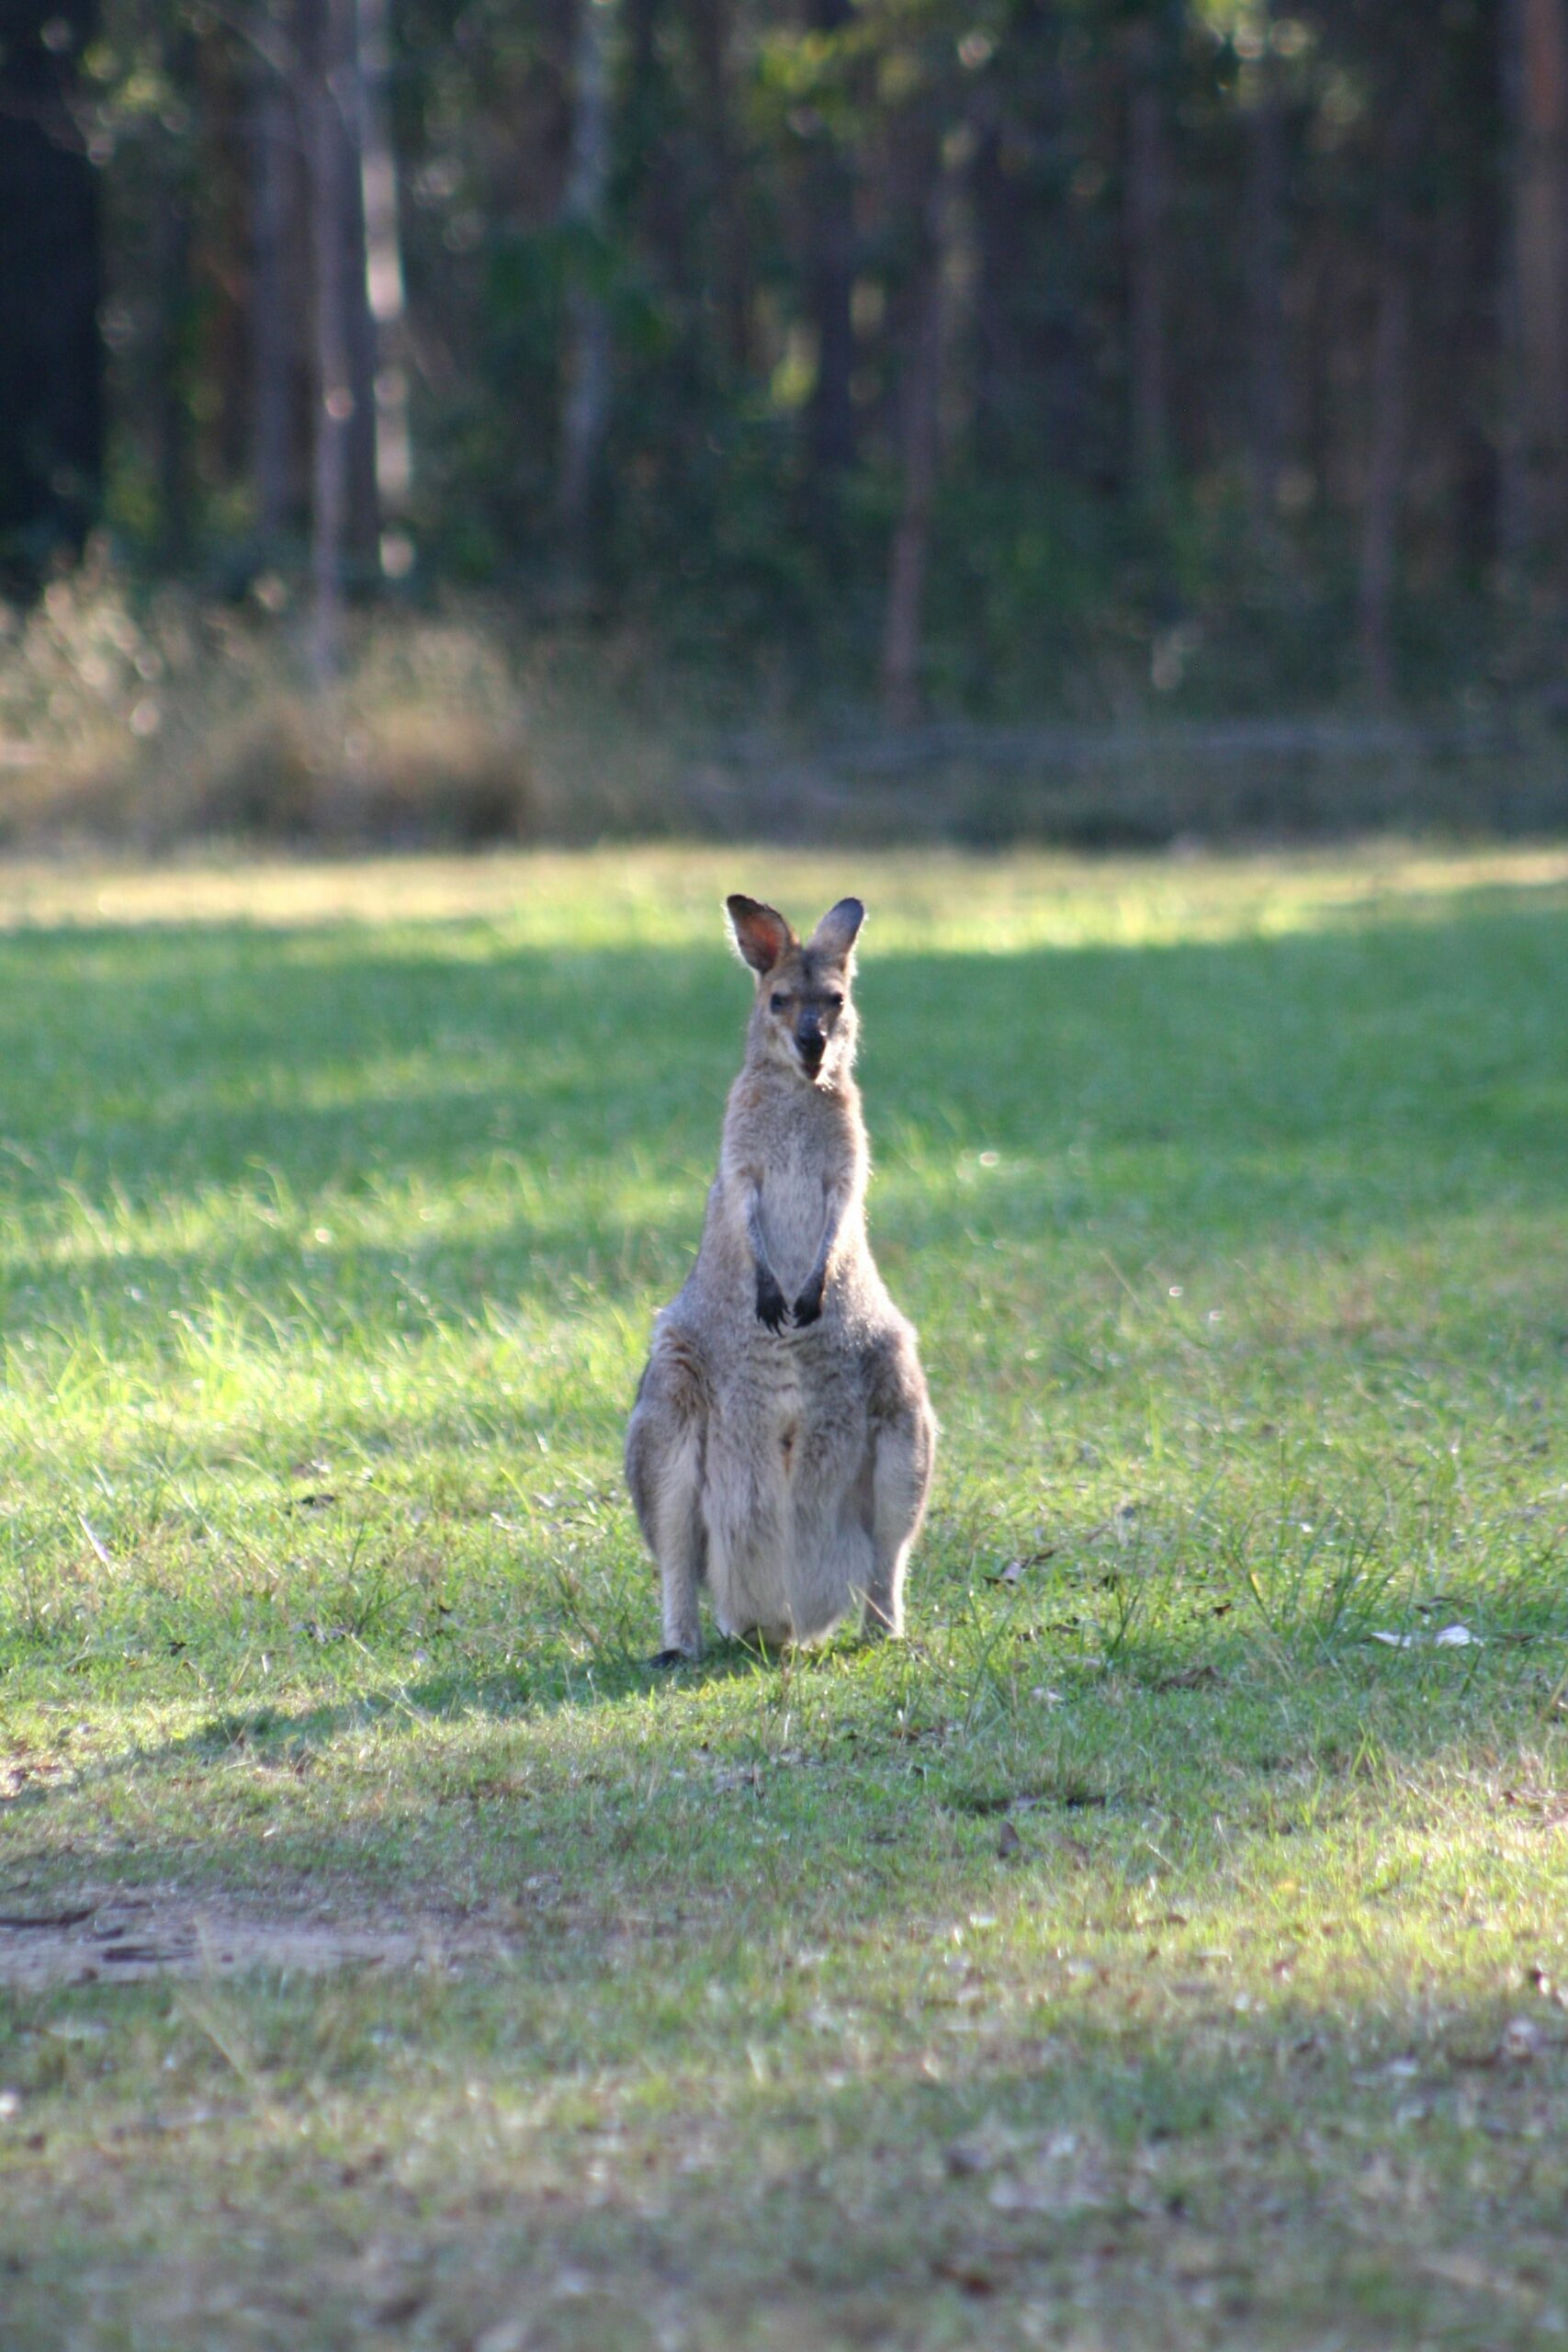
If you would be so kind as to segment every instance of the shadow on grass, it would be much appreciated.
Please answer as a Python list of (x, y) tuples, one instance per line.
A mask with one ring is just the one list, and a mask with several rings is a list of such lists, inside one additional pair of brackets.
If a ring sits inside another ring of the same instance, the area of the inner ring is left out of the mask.
[[(558, 1311), (591, 1264), (594, 1306), (647, 1306), (650, 1266), (676, 1254), (642, 1193), (711, 1160), (720, 1091), (738, 1057), (745, 986), (719, 952), (502, 953), (478, 966), (344, 940), (331, 973), (289, 962), (287, 934), (123, 933), (103, 953), (74, 932), (0, 941), (0, 969), (12, 971), (8, 1202), (19, 1220), (53, 1215), (67, 1183), (105, 1228), (83, 1260), (52, 1269), (13, 1254), (7, 1329), (60, 1343), (90, 1328), (109, 1362), (172, 1305), (239, 1295), (282, 1361), (299, 1328), (409, 1337), (396, 1312), (414, 1279), (431, 1313), (461, 1321), (498, 1296)], [(1568, 1164), (1568, 913), (1461, 909), (1441, 919), (1225, 945), (868, 957), (863, 984), (873, 1135), (890, 1138), (873, 1228), (905, 1254), (914, 1292), (963, 1291), (981, 1248), (1088, 1247), (1090, 1255), (1179, 1248), (1222, 1262), (1272, 1243), (1336, 1235), (1359, 1250), (1497, 1206), (1560, 1210)], [(359, 1731), (478, 1722), (492, 1748), (561, 1713), (638, 1720), (581, 1767), (611, 1799), (564, 1800), (566, 1835), (593, 1844), (596, 1805), (649, 1870), (671, 1860), (662, 1827), (635, 1812), (637, 1771), (702, 1743), (701, 1697), (759, 1683), (756, 1720), (725, 1724), (722, 1739), (787, 1793), (795, 1771), (837, 1789), (845, 1813), (832, 1849), (843, 1869), (866, 1874), (872, 1917), (910, 1902), (935, 1846), (961, 1864), (964, 1838), (996, 1838), (995, 1804), (1073, 1789), (1101, 1793), (1106, 1820), (1127, 1826), (1227, 1753), (1246, 1779), (1225, 1800), (1265, 1812), (1276, 1774), (1235, 1749), (1235, 1685), (1143, 1691), (1130, 1713), (1079, 1690), (1051, 1717), (1017, 1707), (1049, 1645), (956, 1682), (909, 1665), (863, 1676), (806, 1765), (779, 1770), (765, 1711), (783, 1679), (747, 1656), (721, 1655), (647, 1707), (656, 1681), (624, 1646), (567, 1663), (551, 1629), (552, 1656), (536, 1669), (432, 1671), (289, 1712), (246, 1707), (82, 1780), (84, 1804), (140, 1774), (155, 1809), (133, 1839), (138, 1871), (321, 1870), (353, 1883), (367, 1860), (383, 1883), (439, 1867), (397, 1857), (397, 1839), (448, 1802), (414, 1783), (369, 1805), (345, 1782), (340, 1823), (316, 1817), (266, 1849), (232, 1818), (186, 1836), (155, 1821), (159, 1784), (231, 1756), (315, 1756)], [(490, 1234), (428, 1243), (411, 1216), (407, 1248), (350, 1243), (303, 1267), (297, 1241), (120, 1256), (124, 1206), (255, 1190), (280, 1175), (308, 1231), (318, 1188), (393, 1177), (438, 1192), (501, 1155), (528, 1170), (538, 1194), (526, 1215), (504, 1204)], [(1355, 1668), (1290, 1730), (1292, 1770), (1328, 1751), (1349, 1770), (1393, 1669)], [(1224, 1645), (1190, 1627), (1179, 1644), (1125, 1643), (1130, 1679), (1224, 1671)], [(489, 1818), (472, 1867), (491, 1892), (557, 1833)], [(1391, 1753), (1429, 1758), (1461, 1733), (1451, 1708), (1408, 1705), (1388, 1718)], [(863, 1774), (821, 1761), (852, 1734), (888, 1789), (863, 1820)], [(942, 1747), (942, 1715), (998, 1727), (989, 1750), (954, 1761)], [(999, 1159), (990, 1192), (957, 1188), (954, 1167), (984, 1147)], [(1256, 1712), (1278, 1713), (1293, 1666), (1284, 1653)], [(1544, 1288), (1519, 1306), (1544, 1329), (1560, 1312)], [(235, 1107), (224, 1091), (261, 1076), (265, 1101)], [(622, 1191), (626, 1154), (646, 1156), (630, 1204)], [(695, 1238), (702, 1187), (692, 1181), (682, 1230)], [(890, 1870), (886, 1832), (910, 1848), (909, 1870)], [(604, 1403), (607, 1439), (626, 1399)], [(403, 1057), (401, 1087), (378, 1071)]]
[[(846, 1642), (810, 1662), (773, 1667), (734, 1645), (672, 1678), (614, 1655), (555, 1679), (481, 1673), (376, 1679), (343, 1699), (237, 1706), (13, 1796), (0, 1811), (9, 1844), (58, 1878), (204, 1888), (275, 1904), (504, 1906), (542, 1871), (578, 1925), (607, 1936), (650, 1894), (685, 1918), (688, 1942), (847, 1925), (857, 1937), (985, 1909), (1032, 1884), (1066, 1926), (1146, 1927), (1173, 1904), (1202, 1911), (1246, 1883), (1327, 1870), (1321, 1902), (1359, 1904), (1333, 1849), (1346, 1837), (1375, 1901), (1406, 1880), (1440, 1891), (1456, 1920), (1483, 1899), (1480, 1879), (1457, 1873), (1417, 1792), (1440, 1790), (1439, 1808), (1482, 1803), (1513, 1841), (1550, 1838), (1562, 1813), (1549, 1755), (1563, 1651), (1400, 1655), (1359, 1645), (1265, 1658), (1236, 1638), (1194, 1645), (1184, 1668), (1134, 1644), (1115, 1676), (1057, 1665), (1046, 1706), (1019, 1697), (1017, 1650), (987, 1658), (864, 1656)], [(1488, 1844), (1480, 1873), (1505, 1888), (1513, 1861)], [(1391, 1842), (1406, 1855), (1392, 1873), (1376, 1850)], [(544, 1917), (516, 1933), (553, 1933)]]
[[(870, 957), (862, 981), (873, 1132), (898, 1138), (878, 1225), (926, 1222), (899, 1192), (903, 1163), (929, 1176), (969, 1142), (1055, 1169), (1073, 1149), (1100, 1216), (1117, 1222), (1117, 1190), (1153, 1188), (1143, 1216), (1190, 1231), (1195, 1219), (1233, 1245), (1357, 1210), (1373, 1233), (1427, 1210), (1483, 1204), (1499, 1188), (1516, 1201), (1562, 1201), (1568, 1141), (1568, 912), (1519, 910), (1221, 944)], [(619, 1197), (630, 1152), (666, 1186), (712, 1158), (718, 1101), (739, 1057), (745, 988), (718, 953), (650, 949), (579, 956), (512, 951), (478, 965), (389, 955), (370, 938), (327, 976), (288, 964), (277, 934), (126, 934), (122, 957), (100, 969), (79, 933), (0, 940), (0, 966), (13, 966), (7, 1198), (20, 1217), (58, 1204), (63, 1182), (100, 1219), (211, 1192), (254, 1196), (275, 1170), (300, 1201), (336, 1184), (350, 1202), (367, 1178), (447, 1187), (502, 1155), (533, 1170), (550, 1193), (494, 1239), (434, 1245), (411, 1228), (409, 1257), (441, 1271), (441, 1297), (471, 1306), (477, 1263), (498, 1291), (531, 1288), (531, 1254), (543, 1249), (558, 1279), (574, 1243), (592, 1243), (594, 1207), (617, 1232), (645, 1221)], [(255, 1279), (259, 1304), (281, 1311), (299, 1273), (258, 1250), (232, 1255)], [(95, 1272), (88, 1253), (65, 1279), (125, 1281), (119, 1263)], [(389, 1252), (364, 1254), (367, 1287), (385, 1285)], [(225, 975), (220, 1001), (203, 1002), (207, 965)], [(1029, 1230), (1029, 1185), (1007, 1201)], [(355, 1250), (312, 1276), (356, 1271)]]
[[(314, 2349), (355, 2342), (537, 2346), (537, 2352), (790, 2352), (974, 2345), (1324, 2346), (1430, 2343), (1479, 2352), (1537, 2345), (1560, 2332), (1559, 2165), (1546, 2150), (1500, 2208), (1488, 2192), (1564, 2072), (1560, 2063), (1476, 2072), (1502, 2021), (1484, 2001), (1459, 2006), (1399, 2086), (1404, 2110), (1423, 2109), (1418, 2133), (1395, 2124), (1388, 2086), (1358, 2078), (1358, 2061), (1389, 2058), (1387, 2040), (1287, 2003), (1245, 2041), (1203, 2005), (1179, 2028), (995, 2033), (958, 2079), (942, 2018), (907, 2065), (867, 2075), (821, 2030), (817, 2059), (772, 2086), (654, 2048), (637, 2071), (637, 2101), (580, 2088), (574, 2107), (489, 2018), (436, 2026), (416, 1994), (371, 1987), (337, 2000), (339, 2042), (360, 2043), (374, 2015), (384, 2044), (434, 2042), (440, 2057), (412, 2098), (367, 2097), (322, 2144), (288, 2075), (287, 2019), (251, 2018), (252, 2081), (241, 2097), (291, 2131), (288, 2161), (258, 2171), (234, 2127), (127, 2122), (85, 2178), (54, 2182), (47, 2213), (25, 2183), (0, 2230), (7, 2263), (8, 2341), (21, 2352), (139, 2336), (175, 2347), (231, 2339)], [(311, 2084), (342, 2118), (362, 2069), (327, 2056)], [(469, 2083), (467, 2112), (445, 2095), (446, 2074)], [(154, 2016), (143, 2030), (157, 2047), (177, 2039)], [(423, 2145), (403, 2137), (412, 2109)]]
[(429, 1673), (367, 1689), (349, 1701), (319, 1702), (293, 1710), (265, 1703), (222, 1712), (162, 1747), (139, 1749), (137, 1762), (176, 1761), (193, 1752), (221, 1753), (265, 1739), (311, 1747), (349, 1730), (377, 1724), (436, 1724), (481, 1716), (498, 1722), (532, 1721), (563, 1707), (612, 1706), (629, 1698), (652, 1696), (662, 1690), (705, 1690), (728, 1682), (750, 1682), (776, 1670), (779, 1657), (741, 1639), (719, 1639), (710, 1644), (701, 1660), (673, 1670), (655, 1666), (651, 1657), (612, 1651), (568, 1665), (558, 1656), (535, 1671), (516, 1668), (493, 1674), (468, 1672)]

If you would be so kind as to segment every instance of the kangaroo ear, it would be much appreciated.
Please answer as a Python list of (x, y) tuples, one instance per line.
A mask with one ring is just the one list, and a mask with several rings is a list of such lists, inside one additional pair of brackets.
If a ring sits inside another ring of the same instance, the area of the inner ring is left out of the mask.
[(851, 897), (840, 900), (821, 918), (812, 936), (809, 945), (836, 962), (846, 962), (853, 948), (858, 933), (864, 918), (864, 907), (858, 899)]
[(743, 960), (759, 975), (767, 973), (796, 942), (789, 923), (775, 909), (737, 893), (728, 898), (727, 906), (737, 947)]

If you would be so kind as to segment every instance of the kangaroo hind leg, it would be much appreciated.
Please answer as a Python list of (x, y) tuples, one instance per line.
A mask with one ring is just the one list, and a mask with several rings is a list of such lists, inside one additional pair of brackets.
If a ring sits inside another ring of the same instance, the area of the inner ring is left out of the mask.
[(863, 1629), (868, 1635), (903, 1634), (903, 1589), (908, 1556), (924, 1516), (934, 1461), (936, 1428), (913, 1347), (892, 1351), (874, 1387), (871, 1431), (870, 1521), (873, 1565), (864, 1600)]
[(706, 1369), (694, 1342), (684, 1333), (659, 1332), (628, 1425), (626, 1453), (626, 1477), (643, 1535), (660, 1572), (663, 1648), (653, 1663), (667, 1666), (701, 1656), (698, 1591), (706, 1569), (706, 1534), (703, 1506), (708, 1411)]

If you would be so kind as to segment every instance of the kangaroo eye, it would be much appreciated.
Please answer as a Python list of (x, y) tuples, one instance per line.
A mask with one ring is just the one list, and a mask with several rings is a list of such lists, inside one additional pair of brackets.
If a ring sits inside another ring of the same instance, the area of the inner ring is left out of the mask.
[(776, 1013), (783, 1012), (788, 1000), (782, 994), (776, 992), (772, 994), (770, 1001), (772, 1011)]
[(839, 992), (834, 992), (829, 995), (829, 1001), (833, 1010), (837, 1012), (841, 1010), (844, 1002), (843, 995)]

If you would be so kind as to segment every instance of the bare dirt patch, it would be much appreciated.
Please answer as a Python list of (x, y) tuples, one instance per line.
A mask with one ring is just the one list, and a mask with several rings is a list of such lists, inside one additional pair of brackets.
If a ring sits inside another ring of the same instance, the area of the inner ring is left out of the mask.
[(0, 1986), (35, 1993), (77, 1983), (134, 1982), (159, 1975), (236, 1974), (261, 1968), (317, 1974), (349, 1967), (398, 1967), (446, 1962), (457, 1956), (459, 1942), (449, 1923), (402, 1919), (394, 1925), (357, 1922), (348, 1926), (308, 1917), (241, 1915), (220, 1904), (202, 1903), (176, 1894), (82, 1891), (33, 1903), (13, 1898), (0, 1912)]

